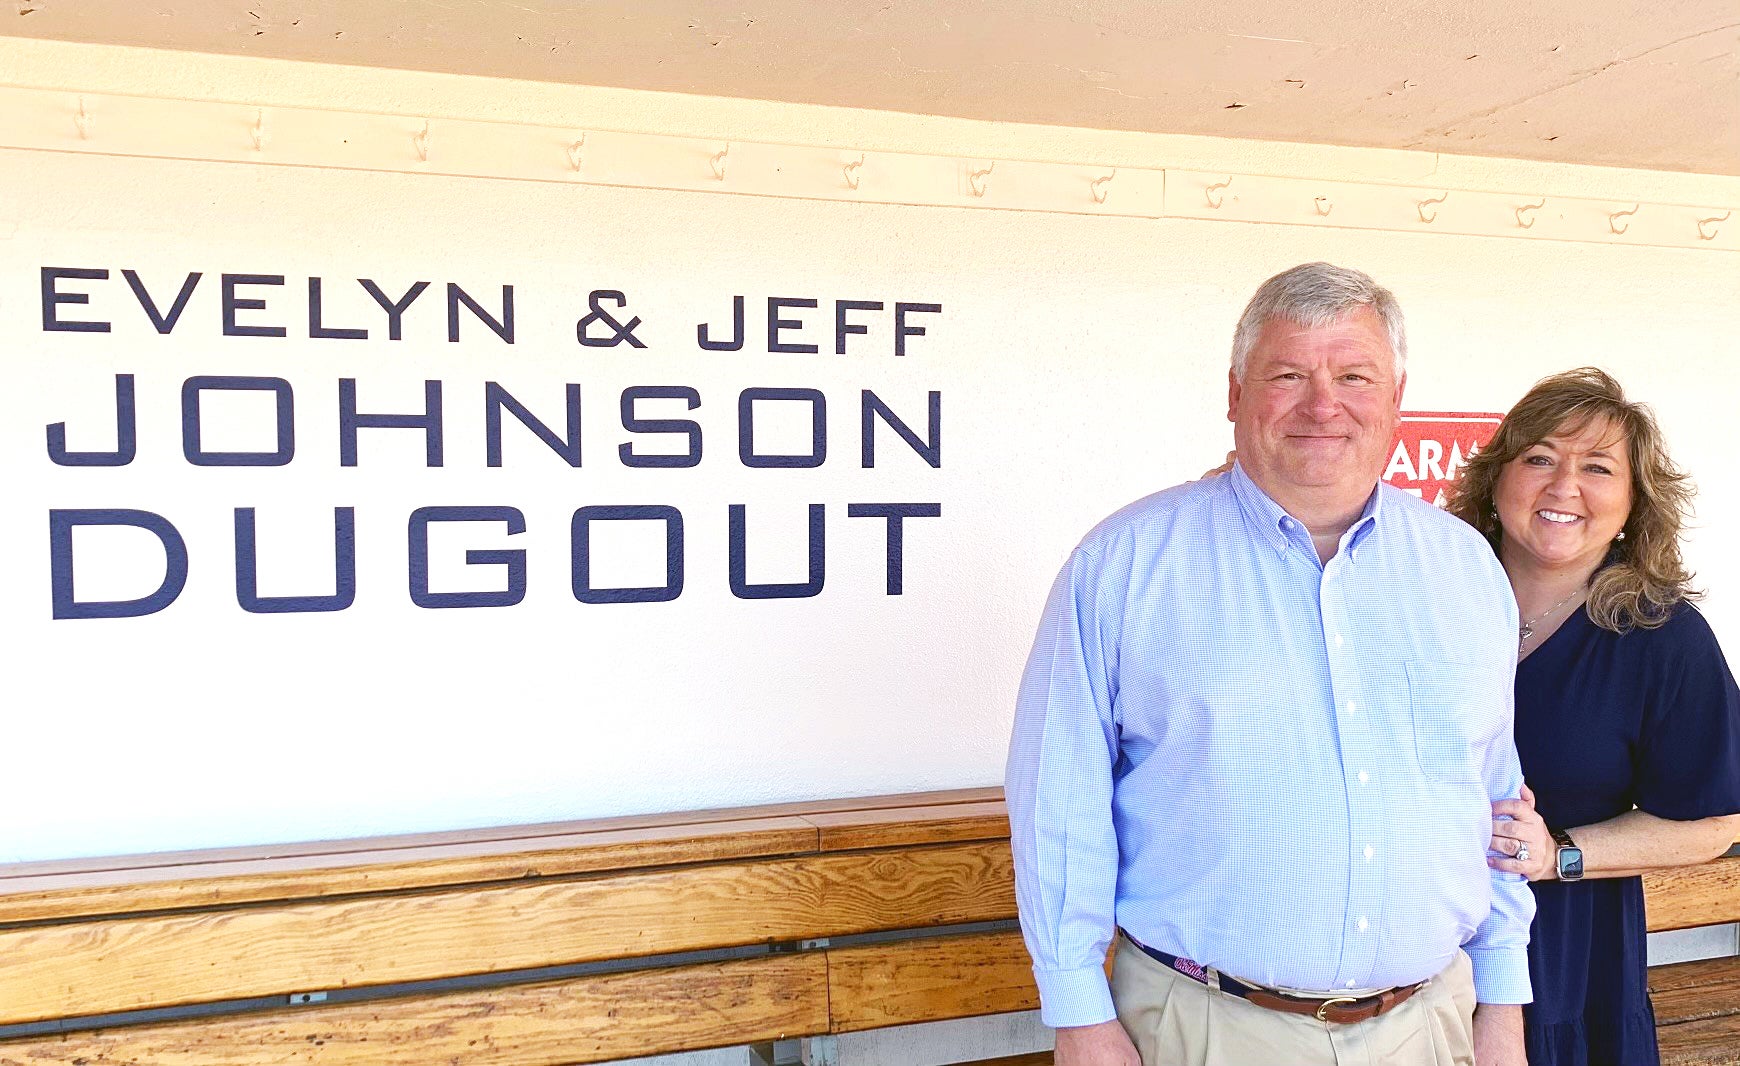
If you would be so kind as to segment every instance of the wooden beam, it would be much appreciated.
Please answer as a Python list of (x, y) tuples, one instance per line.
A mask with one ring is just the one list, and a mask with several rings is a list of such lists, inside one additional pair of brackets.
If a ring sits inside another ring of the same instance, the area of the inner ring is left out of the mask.
[(1008, 840), (1009, 825), (1004, 803), (998, 802), (828, 813), (805, 816), (805, 820), (817, 826), (820, 832), (819, 846), (822, 851), (832, 851), (978, 840)]
[(696, 862), (808, 853), (818, 849), (822, 830), (813, 817), (826, 820), (835, 851), (844, 846), (837, 832), (859, 825), (862, 841), (881, 835), (879, 847), (1007, 837), (999, 788), (977, 788), (886, 796), (350, 840), (18, 864), (0, 864), (0, 924), (112, 914), (338, 896)]
[(1036, 1009), (1039, 1003), (1029, 957), (1018, 932), (948, 936), (827, 951), (831, 1030), (836, 1033), (918, 1022)]
[(1015, 915), (1011, 857), (1004, 841), (659, 870), (594, 878), (35, 926), (0, 931), (0, 1024), (216, 1000), (391, 983), (767, 942), (791, 941), (880, 930), (1004, 919)]
[(0, 1066), (99, 1064), (151, 1066), (535, 1066), (596, 1062), (820, 1033), (827, 1027), (825, 961), (811, 953), (577, 979), (568, 981), (327, 1007), (301, 1008), (191, 1022), (89, 1031), (0, 1043)]
[(1645, 875), (1646, 910), (1648, 930), (1652, 932), (1740, 921), (1740, 858), (1726, 857), (1704, 865), (1657, 872)]
[(692, 826), (625, 829), (508, 841), (483, 841), (340, 853), (327, 853), (168, 866), (15, 877), (0, 882), (0, 924), (329, 897), (600, 872), (623, 869), (814, 852), (819, 830), (804, 819), (787, 817), (738, 822), (712, 822)]
[(44, 861), (0, 865), (0, 893), (7, 878), (116, 871), (138, 871), (173, 866), (212, 866), (224, 863), (405, 850), (461, 844), (502, 843), (504, 851), (525, 850), (521, 842), (540, 837), (558, 837), (623, 830), (643, 830), (778, 818), (798, 818), (821, 813), (933, 807), (956, 804), (1002, 802), (1002, 790), (998, 786), (616, 817), (359, 838)]

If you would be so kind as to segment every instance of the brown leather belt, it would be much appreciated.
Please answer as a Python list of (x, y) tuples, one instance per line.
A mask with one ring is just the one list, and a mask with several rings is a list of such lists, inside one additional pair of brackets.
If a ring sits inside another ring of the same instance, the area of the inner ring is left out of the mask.
[[(1313, 1017), (1320, 1021), (1341, 1024), (1353, 1024), (1381, 1016), (1407, 1000), (1427, 984), (1430, 980), (1397, 987), (1364, 997), (1303, 997), (1249, 984), (1224, 974), (1216, 974), (1219, 989), (1267, 1009)], [(1125, 938), (1146, 954), (1174, 971), (1203, 984), (1209, 984), (1209, 971), (1197, 963), (1145, 945), (1125, 932)]]

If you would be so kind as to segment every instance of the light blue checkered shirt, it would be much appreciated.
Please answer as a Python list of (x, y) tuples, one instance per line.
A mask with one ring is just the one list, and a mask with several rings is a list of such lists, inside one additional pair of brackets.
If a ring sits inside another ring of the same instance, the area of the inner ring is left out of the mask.
[(1144, 943), (1255, 983), (1326, 992), (1414, 983), (1444, 970), (1460, 946), (1471, 956), (1481, 1003), (1524, 1003), (1531, 998), (1525, 951), (1534, 902), (1526, 881), (1486, 867), (1492, 800), (1516, 795), (1522, 778), (1511, 733), (1517, 612), (1507, 579), (1484, 540), (1457, 519), (1397, 489), (1379, 487), (1328, 563), (1321, 565), (1307, 532), (1236, 467), (1224, 475), (1156, 493), (1105, 519), (1075, 549), (1053, 587), (1020, 688), (1006, 780), (1021, 921), (1049, 1026), (1091, 1025), (1115, 1016), (1102, 963), (1116, 923)]

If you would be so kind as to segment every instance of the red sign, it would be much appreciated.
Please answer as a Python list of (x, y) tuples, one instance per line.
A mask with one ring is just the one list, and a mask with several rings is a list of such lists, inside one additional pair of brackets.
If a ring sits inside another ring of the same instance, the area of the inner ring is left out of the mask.
[(1447, 488), (1470, 458), (1489, 441), (1504, 416), (1493, 413), (1446, 412), (1402, 412), (1396, 441), (1383, 476), (1383, 481), (1444, 507)]

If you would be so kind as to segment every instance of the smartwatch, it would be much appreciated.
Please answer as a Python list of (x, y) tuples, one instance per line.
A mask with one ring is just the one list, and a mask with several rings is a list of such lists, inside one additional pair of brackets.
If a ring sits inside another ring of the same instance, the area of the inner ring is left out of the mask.
[(1566, 831), (1559, 829), (1550, 829), (1551, 836), (1558, 846), (1556, 858), (1557, 874), (1559, 880), (1569, 882), (1581, 880), (1584, 875), (1584, 866), (1583, 853)]

